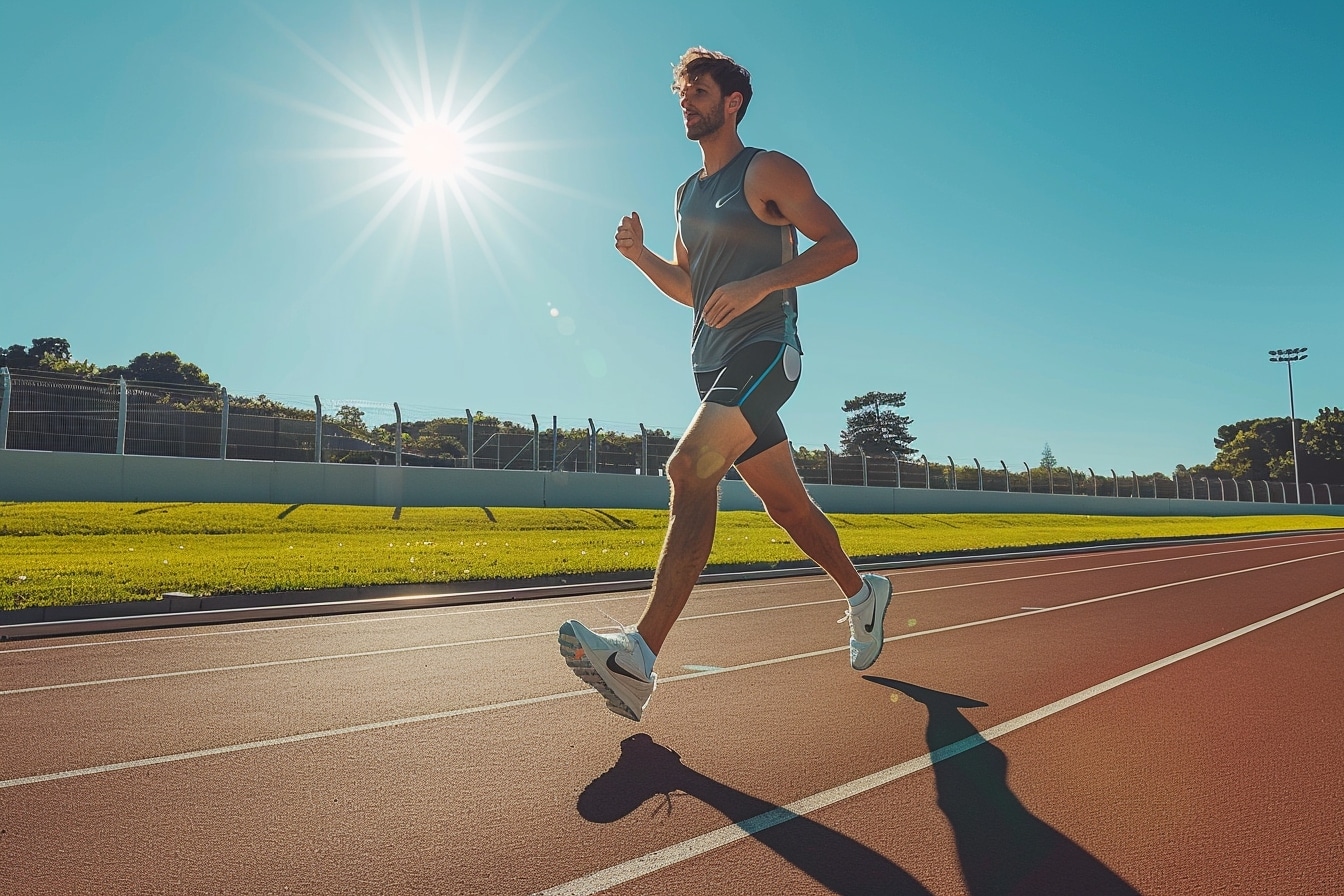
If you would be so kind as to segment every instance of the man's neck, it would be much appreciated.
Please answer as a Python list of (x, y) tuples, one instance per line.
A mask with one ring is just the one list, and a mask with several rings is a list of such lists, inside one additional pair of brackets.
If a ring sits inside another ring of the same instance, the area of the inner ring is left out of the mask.
[(699, 141), (702, 152), (703, 168), (706, 177), (715, 174), (735, 158), (744, 146), (735, 129), (726, 125)]

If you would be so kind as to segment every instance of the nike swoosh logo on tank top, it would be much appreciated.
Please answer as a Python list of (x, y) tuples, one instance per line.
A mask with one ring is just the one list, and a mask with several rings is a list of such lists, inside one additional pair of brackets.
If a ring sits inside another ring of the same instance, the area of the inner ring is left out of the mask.
[(741, 192), (740, 186), (738, 189), (719, 199), (715, 203), (715, 208), (717, 209), (721, 207)]

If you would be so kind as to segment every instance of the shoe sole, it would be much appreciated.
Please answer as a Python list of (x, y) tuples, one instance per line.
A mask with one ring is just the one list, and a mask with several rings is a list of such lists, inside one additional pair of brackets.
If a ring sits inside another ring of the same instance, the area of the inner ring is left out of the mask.
[(890, 605), (892, 592), (890, 580), (882, 577), (887, 583), (884, 596), (875, 593), (874, 597), (881, 601), (879, 611), (874, 614), (874, 626), (877, 646), (877, 650), (868, 662), (861, 666), (851, 665), (855, 671), (863, 671), (871, 667), (881, 655), (884, 644), (884, 623), (885, 615)]
[(561, 653), (567, 665), (578, 678), (598, 692), (605, 700), (608, 708), (615, 713), (636, 722), (640, 721), (640, 714), (625, 703), (607, 683), (598, 670), (587, 659), (586, 650), (567, 621), (560, 627), (558, 639)]

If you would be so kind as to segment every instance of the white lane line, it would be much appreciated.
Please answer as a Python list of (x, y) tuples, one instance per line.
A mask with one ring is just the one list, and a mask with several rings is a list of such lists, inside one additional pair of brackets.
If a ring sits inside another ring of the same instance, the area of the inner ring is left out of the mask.
[[(325, 730), (188, 752), (0, 781), (0, 789), (211, 756), (395, 727), (547, 702), (592, 693), (590, 689), (584, 689), (422, 715)], [(1037, 611), (1013, 614), (885, 638), (884, 643), (969, 628), (1182, 585), (1314, 559), (1344, 554), (1344, 550), (1312, 557), (1295, 559), (1246, 570), (1235, 571), (1085, 600)], [(659, 682), (667, 683), (758, 668), (848, 651), (848, 645), (714, 669), (661, 677)]]
[[(0, 690), (1, 696), (161, 679), (204, 674), (229, 672), (330, 661), (433, 650), (543, 637), (557, 638), (556, 629), (544, 631), (489, 638), (467, 640), (328, 655), (319, 655), (289, 659), (183, 670), (34, 686)], [(838, 602), (841, 598), (753, 608), (726, 612), (683, 616), (681, 620), (686, 621), (732, 615), (772, 611)]]
[[(0, 649), (0, 655), (150, 642), (156, 642), (286, 631), (325, 627), (412, 621), (494, 613), (523, 609), (540, 609), (628, 600), (647, 600), (647, 591), (639, 590), (601, 598), (543, 600), (519, 602), (440, 612), (407, 614), (403, 611), (388, 611), (393, 615), (357, 614), (352, 618), (233, 629), (216, 629), (200, 632), (85, 641)], [(1311, 533), (1311, 543), (1291, 542), (1193, 554), (1016, 577), (986, 580), (902, 591), (897, 593), (911, 594), (1012, 582), (1058, 575), (1069, 575), (1258, 551), (1308, 546), (1342, 540), (1338, 538), (1318, 537)], [(1027, 560), (996, 561), (950, 566), (895, 570), (889, 574), (892, 578), (932, 572), (976, 569), (986, 566), (1000, 567), (1015, 564), (1077, 559), (1079, 555), (1059, 555)], [(799, 577), (757, 582), (698, 586), (695, 593), (699, 596), (735, 591), (809, 584), (806, 579)], [(1147, 549), (1138, 546), (1134, 550), (1178, 549), (1182, 545), (1160, 545)], [(727, 615), (751, 611), (730, 611)]]
[(1117, 676), (926, 754), (745, 820), (601, 870), (541, 892), (538, 896), (590, 896), (709, 852), (800, 816), (804, 816), (903, 778), (1060, 712), (1168, 666), (1246, 635), (1344, 594), (1343, 588)]
[[(423, 651), (544, 637), (555, 637), (555, 632), (551, 630), (524, 634), (330, 655), (322, 655), (217, 667), (183, 670), (0, 690), (0, 696), (4, 696), (215, 673), (220, 673)], [(1344, 550), (1288, 560), (1242, 570), (1233, 570), (1202, 577), (1157, 585), (1048, 607), (1022, 607), (1024, 612), (1004, 615), (884, 638), (884, 643), (907, 638), (918, 637), (1032, 615), (1043, 612), (1069, 608), (1174, 587), (1326, 557), (1344, 554)], [(799, 608), (835, 603), (840, 599), (819, 600), (680, 617), (686, 621)], [(709, 669), (694, 674), (713, 674), (771, 664), (808, 656), (848, 650), (847, 646), (827, 649), (814, 654), (799, 655), (738, 666)], [(695, 676), (678, 675), (659, 679), (668, 682)], [(915, 592), (894, 592), (894, 596)]]

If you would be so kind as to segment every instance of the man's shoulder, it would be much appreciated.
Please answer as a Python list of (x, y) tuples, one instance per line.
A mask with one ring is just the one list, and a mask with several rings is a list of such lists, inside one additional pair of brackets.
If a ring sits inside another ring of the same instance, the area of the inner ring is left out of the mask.
[(785, 175), (804, 171), (803, 166), (790, 156), (778, 150), (758, 149), (750, 162), (748, 170), (754, 173), (779, 174)]

